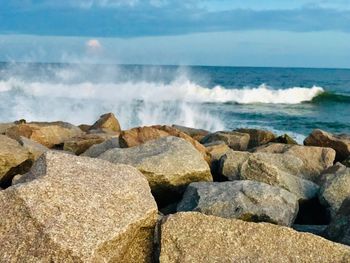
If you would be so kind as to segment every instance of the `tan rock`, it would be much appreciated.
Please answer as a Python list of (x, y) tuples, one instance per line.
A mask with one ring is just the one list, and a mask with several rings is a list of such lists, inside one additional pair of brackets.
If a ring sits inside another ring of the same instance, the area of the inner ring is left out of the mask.
[(132, 167), (123, 165), (115, 165), (102, 160), (80, 157), (54, 152), (47, 152), (35, 163), (30, 173), (21, 178), (26, 184), (18, 183), (0, 193), (0, 207), (2, 214), (0, 225), (0, 262), (132, 262), (151, 262), (153, 230), (157, 219), (157, 208), (146, 179), (142, 174)]
[(13, 177), (14, 176), (19, 173), (24, 173), (28, 171), (32, 163), (30, 153), (18, 143), (18, 142), (3, 135), (0, 135), (0, 186), (5, 187), (9, 186)]
[(209, 134), (202, 139), (201, 142), (202, 144), (206, 144), (218, 141), (222, 141), (226, 143), (231, 149), (239, 151), (243, 151), (247, 150), (250, 139), (250, 138), (249, 134), (232, 131), (233, 132), (223, 131), (213, 133)]
[(272, 132), (265, 130), (253, 129), (245, 128), (242, 128), (235, 130), (242, 133), (246, 133), (250, 135), (250, 138), (248, 147), (249, 149), (252, 148), (269, 143), (270, 142), (276, 138), (275, 134), (272, 133)]
[(50, 150), (50, 149), (41, 144), (31, 140), (25, 137), (21, 136), (18, 141), (31, 155), (31, 159), (34, 161), (38, 159), (42, 154)]
[(126, 148), (130, 147), (137, 146), (151, 140), (157, 139), (163, 137), (172, 136), (181, 138), (189, 142), (202, 154), (204, 159), (208, 162), (210, 161), (210, 157), (207, 152), (204, 146), (197, 141), (192, 138), (188, 135), (170, 126), (165, 126), (156, 125), (148, 127), (147, 126), (134, 128), (126, 131), (123, 131), (120, 135), (120, 145), (122, 148)]
[(93, 145), (84, 152), (81, 156), (85, 156), (95, 158), (97, 157), (108, 150), (115, 148), (120, 148), (119, 142), (119, 138), (117, 137), (113, 137), (99, 144), (97, 144)]
[(202, 129), (198, 129), (192, 128), (187, 127), (178, 125), (172, 125), (172, 127), (183, 132), (184, 133), (188, 135), (194, 139), (198, 141), (199, 141), (211, 132)]
[(3, 134), (3, 136), (6, 132), (6, 130), (16, 125), (15, 123), (0, 123), (0, 134)]
[(183, 263), (228, 262), (244, 262), (249, 263), (264, 262), (298, 262), (317, 263), (321, 262), (325, 263), (350, 262), (350, 249), (342, 245), (334, 243), (317, 236), (310, 234), (297, 232), (289, 228), (274, 225), (266, 223), (252, 223), (234, 219), (226, 219), (213, 216), (209, 216), (198, 213), (178, 213), (165, 218), (161, 226), (161, 243), (160, 262), (164, 263), (179, 262)]
[(18, 140), (22, 136), (28, 138), (41, 144), (49, 148), (52, 148), (58, 145), (63, 144), (67, 140), (73, 137), (78, 136), (84, 133), (77, 127), (71, 124), (62, 122), (49, 122), (51, 123), (43, 122), (42, 123), (36, 122), (32, 122), (34, 123), (19, 124), (10, 128), (6, 130), (6, 135), (14, 139)]
[(98, 134), (85, 134), (83, 135), (74, 137), (64, 142), (63, 150), (67, 151), (72, 152), (77, 155), (79, 155), (83, 153), (92, 146), (104, 142), (107, 138)]
[(89, 130), (107, 130), (119, 133), (121, 132), (121, 130), (119, 122), (113, 113), (107, 113), (105, 114), (100, 116), (99, 120), (98, 120), (91, 126)]
[(313, 146), (328, 147), (334, 149), (336, 152), (336, 160), (338, 161), (342, 161), (346, 159), (346, 158), (350, 156), (350, 135), (334, 135), (330, 133), (326, 132), (322, 130), (316, 129), (304, 140), (304, 144), (309, 146)]
[(332, 166), (335, 159), (335, 152), (333, 149), (324, 147), (302, 146), (300, 145), (291, 145), (275, 143), (271, 143), (257, 148), (253, 151), (256, 152), (281, 153), (293, 155), (297, 157), (303, 161), (303, 167), (301, 173), (304, 178), (316, 182), (319, 178), (321, 173), (326, 169)]

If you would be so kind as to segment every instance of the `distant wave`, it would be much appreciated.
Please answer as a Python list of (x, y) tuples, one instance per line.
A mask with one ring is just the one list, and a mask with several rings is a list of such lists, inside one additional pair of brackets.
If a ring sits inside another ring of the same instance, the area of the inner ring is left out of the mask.
[(311, 102), (315, 104), (334, 103), (346, 103), (346, 104), (350, 103), (350, 95), (340, 94), (338, 94), (330, 92), (324, 92), (320, 94), (313, 98)]

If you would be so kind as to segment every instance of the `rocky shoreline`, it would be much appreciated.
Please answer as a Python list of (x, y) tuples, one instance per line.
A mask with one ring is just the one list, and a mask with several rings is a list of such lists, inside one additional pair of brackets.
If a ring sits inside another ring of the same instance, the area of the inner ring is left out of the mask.
[(269, 131), (253, 129), (213, 132), (176, 125), (171, 126), (159, 125), (122, 130), (115, 114), (109, 113), (101, 116), (94, 124), (77, 126), (63, 122), (27, 122), (23, 120), (0, 124), (0, 210), (2, 215), (0, 222), (0, 262), (350, 262), (350, 135), (336, 135), (320, 130), (314, 130), (305, 140), (303, 145), (298, 145), (289, 135), (277, 136)]

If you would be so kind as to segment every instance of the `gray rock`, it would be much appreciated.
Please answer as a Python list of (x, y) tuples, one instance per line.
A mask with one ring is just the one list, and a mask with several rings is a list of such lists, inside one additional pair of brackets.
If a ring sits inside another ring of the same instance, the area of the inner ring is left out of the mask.
[(301, 225), (295, 224), (291, 227), (295, 230), (299, 232), (310, 233), (315, 234), (313, 235), (323, 236), (325, 231), (327, 227), (327, 225)]
[(36, 160), (44, 153), (50, 150), (50, 149), (41, 144), (31, 140), (25, 137), (21, 136), (18, 141), (31, 155), (33, 160), (35, 161)]
[(302, 146), (300, 145), (291, 145), (275, 143), (272, 143), (259, 147), (254, 150), (254, 152), (280, 153), (293, 155), (303, 161), (302, 169), (300, 175), (305, 179), (310, 180), (314, 182), (318, 181), (321, 174), (324, 170), (332, 166), (335, 159), (335, 152), (333, 149), (324, 147)]
[(200, 152), (195, 149), (192, 144), (178, 137), (169, 136), (146, 142), (138, 146), (120, 149), (116, 148), (106, 151), (97, 158), (107, 160), (113, 163), (120, 163), (132, 165), (141, 171), (146, 177), (149, 182), (150, 186), (158, 201), (164, 201), (171, 198), (177, 194), (181, 194), (189, 183), (199, 181), (212, 181), (212, 178), (209, 166), (203, 158)]
[(350, 250), (348, 247), (332, 242), (320, 237), (310, 234), (297, 232), (290, 228), (275, 225), (266, 223), (254, 223), (233, 219), (228, 219), (212, 216), (205, 215), (200, 213), (187, 212), (185, 213), (178, 213), (164, 218), (161, 225), (160, 256), (160, 262), (165, 262), (169, 263), (176, 262), (186, 263), (199, 262), (203, 263), (222, 262), (242, 262), (246, 263), (267, 262), (296, 262), (319, 263), (350, 262)]
[(243, 133), (246, 133), (250, 135), (250, 138), (248, 147), (249, 149), (252, 148), (262, 145), (266, 144), (274, 140), (277, 137), (272, 132), (265, 130), (256, 129), (246, 128), (242, 128), (235, 130), (235, 131)]
[(31, 154), (15, 140), (11, 139), (4, 135), (0, 135), (0, 186), (4, 188), (8, 187), (11, 183), (12, 177), (19, 173), (24, 173), (28, 171), (32, 163)]
[(227, 218), (235, 218), (247, 221), (260, 222), (268, 222), (281, 225), (290, 226), (294, 221), (298, 212), (298, 200), (295, 195), (281, 188), (262, 183), (250, 181), (234, 181), (230, 182), (213, 183), (205, 182), (192, 183), (187, 187), (182, 200), (177, 207), (177, 211), (197, 211), (208, 215), (212, 215)]
[(106, 140), (107, 141), (103, 142), (92, 146), (82, 154), (81, 155), (81, 156), (85, 156), (95, 158), (97, 157), (108, 150), (115, 148), (120, 148), (119, 142), (119, 138), (117, 137)]
[(323, 183), (320, 188), (319, 198), (321, 203), (328, 208), (332, 217), (334, 217), (336, 213), (339, 209), (344, 200), (348, 197), (350, 197), (350, 169), (338, 163), (337, 166), (337, 170), (333, 173), (323, 175)]
[(325, 232), (325, 236), (329, 239), (346, 245), (350, 246), (350, 196), (343, 201), (343, 202), (335, 217), (334, 217), (329, 225), (326, 229)]
[(201, 141), (202, 144), (205, 144), (217, 141), (224, 141), (230, 148), (234, 150), (243, 151), (247, 150), (250, 138), (249, 134), (237, 132), (220, 131), (220, 132), (211, 133), (204, 137)]
[(153, 231), (157, 218), (157, 206), (151, 194), (147, 181), (142, 174), (133, 167), (122, 165), (115, 165), (102, 160), (79, 157), (53, 152), (47, 152), (39, 158), (30, 172), (24, 176), (26, 183), (19, 183), (0, 192), (0, 208), (2, 212), (0, 227), (0, 262), (147, 262), (151, 261)]

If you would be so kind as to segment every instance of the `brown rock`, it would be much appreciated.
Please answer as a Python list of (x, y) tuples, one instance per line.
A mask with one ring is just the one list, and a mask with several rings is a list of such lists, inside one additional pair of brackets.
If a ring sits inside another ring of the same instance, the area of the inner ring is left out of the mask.
[(336, 161), (341, 161), (345, 160), (349, 155), (350, 157), (350, 135), (334, 135), (330, 133), (326, 132), (322, 130), (316, 129), (304, 140), (304, 144), (309, 146), (313, 146), (328, 147), (334, 149), (336, 152)]
[(18, 143), (18, 142), (3, 135), (0, 135), (0, 186), (4, 188), (9, 186), (13, 177), (14, 176), (19, 173), (24, 173), (28, 171), (32, 163), (30, 153)]
[(25, 137), (21, 136), (18, 141), (23, 147), (25, 149), (31, 154), (31, 159), (34, 161), (38, 159), (42, 154), (50, 150), (50, 149), (41, 144), (31, 140)]
[(74, 137), (66, 141), (65, 141), (64, 145), (63, 150), (67, 151), (72, 152), (77, 155), (79, 155), (83, 153), (92, 146), (96, 144), (100, 144), (106, 140), (105, 136), (100, 135), (96, 134), (85, 134), (81, 136)]
[(188, 135), (170, 126), (165, 126), (156, 125), (150, 126), (139, 127), (124, 131), (120, 135), (120, 145), (122, 148), (126, 148), (130, 147), (137, 146), (151, 140), (157, 139), (163, 137), (172, 136), (181, 138), (189, 142), (202, 154), (204, 159), (208, 162), (210, 161), (210, 157), (207, 152), (204, 146), (197, 141), (192, 138)]
[(249, 134), (245, 133), (235, 132), (220, 131), (213, 133), (209, 134), (202, 139), (201, 142), (202, 144), (206, 144), (218, 141), (222, 141), (226, 143), (231, 149), (239, 151), (243, 151), (247, 150), (250, 138)]
[(202, 129), (198, 129), (192, 128), (187, 127), (178, 125), (172, 125), (172, 127), (179, 130), (188, 135), (194, 139), (198, 141), (199, 141), (211, 132)]
[(87, 133), (91, 127), (91, 125), (83, 124), (81, 124), (77, 126), (82, 130), (82, 131)]
[(79, 128), (71, 124), (62, 122), (49, 122), (51, 123), (43, 122), (42, 123), (36, 122), (32, 122), (34, 123), (19, 124), (10, 128), (6, 130), (6, 135), (14, 139), (19, 140), (21, 136), (28, 138), (41, 144), (49, 148), (52, 148), (58, 145), (62, 144), (67, 140), (75, 136), (83, 135), (83, 133)]
[(304, 233), (300, 233), (289, 228), (274, 225), (266, 223), (252, 223), (234, 219), (226, 219), (213, 216), (209, 216), (198, 213), (178, 213), (164, 218), (161, 227), (161, 241), (160, 262), (164, 263), (179, 262), (183, 263), (190, 262), (248, 262), (295, 262), (322, 263), (350, 262), (350, 249), (342, 245), (331, 242), (315, 235)]
[(280, 153), (293, 155), (301, 160), (302, 160), (303, 164), (301, 172), (301, 175), (306, 179), (316, 182), (318, 181), (321, 173), (326, 169), (332, 166), (335, 158), (335, 152), (333, 149), (324, 147), (317, 147), (296, 145), (292, 145), (273, 143), (268, 144), (257, 148), (253, 151), (256, 152)]
[(101, 115), (99, 119), (91, 126), (89, 130), (107, 130), (119, 133), (121, 132), (121, 130), (119, 122), (113, 113), (106, 113), (108, 114)]
[(275, 134), (274, 134), (271, 132), (266, 130), (252, 129), (244, 128), (239, 129), (235, 130), (242, 133), (246, 133), (250, 135), (250, 138), (248, 148), (252, 148), (269, 143), (270, 142), (276, 138)]
[(291, 137), (287, 134), (286, 134), (279, 136), (272, 141), (272, 142), (286, 144), (290, 144), (297, 145), (298, 143)]
[(54, 152), (47, 152), (34, 165), (30, 173), (20, 178), (27, 183), (19, 183), (5, 190), (0, 192), (0, 208), (2, 212), (0, 227), (0, 262), (131, 262), (151, 262), (153, 232), (157, 217), (157, 208), (146, 179), (142, 174), (132, 167), (123, 165), (115, 165), (102, 160), (80, 157)]

